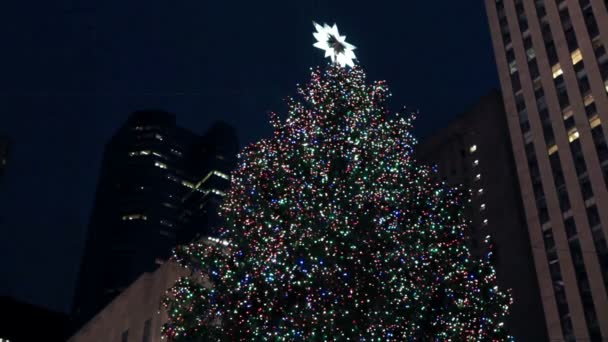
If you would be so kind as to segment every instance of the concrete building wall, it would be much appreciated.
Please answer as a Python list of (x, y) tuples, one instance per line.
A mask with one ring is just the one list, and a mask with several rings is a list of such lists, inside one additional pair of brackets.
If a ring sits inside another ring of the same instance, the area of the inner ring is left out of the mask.
[[(422, 140), (416, 150), (416, 157), (425, 164), (437, 166), (438, 175), (451, 186), (461, 186), (471, 191), (471, 202), (466, 214), (471, 220), (470, 240), (473, 254), (478, 257), (483, 257), (491, 249), (493, 253), (491, 259), (496, 270), (498, 283), (501, 288), (511, 290), (514, 300), (507, 323), (507, 328), (517, 341), (542, 341), (547, 339), (547, 333), (543, 321), (541, 302), (521, 198), (502, 99), (499, 91), (493, 91), (478, 100), (475, 104), (445, 127)], [(483, 242), (489, 236), (490, 246)], [(531, 321), (539, 323), (530, 326)]]
[[(149, 342), (161, 342), (161, 327), (167, 320), (167, 314), (160, 308), (160, 301), (166, 290), (170, 288), (178, 278), (183, 270), (173, 263), (166, 263), (152, 273), (145, 273), (119, 295), (114, 300), (70, 338), (67, 342), (97, 342), (101, 341), (114, 342), (138, 341)], [(148, 340), (144, 339), (144, 334), (149, 334)]]
[(608, 101), (606, 85), (608, 78), (608, 56), (605, 48), (608, 37), (608, 28), (606, 2), (599, 0), (535, 0), (486, 0), (486, 5), (520, 185), (549, 338), (555, 341), (599, 341), (608, 339), (608, 250), (605, 245), (608, 234), (608, 194), (606, 183), (608, 176), (608, 150), (605, 137), (608, 132)]

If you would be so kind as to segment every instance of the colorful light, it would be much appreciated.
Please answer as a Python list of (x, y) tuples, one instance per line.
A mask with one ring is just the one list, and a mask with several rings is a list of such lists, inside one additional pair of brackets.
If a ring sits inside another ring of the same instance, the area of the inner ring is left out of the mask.
[(415, 140), (411, 133), (414, 114), (388, 113), (386, 101), (390, 95), (384, 81), (367, 84), (361, 67), (345, 68), (331, 65), (323, 69), (314, 69), (309, 84), (298, 89), (299, 99), (288, 99), (289, 111), (283, 121), (275, 114), (270, 115), (275, 135), (248, 146), (239, 157), (239, 166), (232, 174), (232, 183), (222, 208), (225, 225), (217, 230), (217, 235), (225, 244), (196, 243), (174, 249), (174, 259), (193, 273), (179, 280), (162, 301), (171, 319), (163, 328), (163, 334), (171, 341), (213, 340), (240, 341), (265, 340), (281, 341), (340, 340), (377, 341), (499, 341), (511, 339), (503, 328), (511, 298), (496, 286), (495, 273), (488, 260), (475, 260), (467, 249), (465, 235), (467, 224), (462, 207), (468, 198), (437, 180), (430, 168), (418, 165), (412, 156)]

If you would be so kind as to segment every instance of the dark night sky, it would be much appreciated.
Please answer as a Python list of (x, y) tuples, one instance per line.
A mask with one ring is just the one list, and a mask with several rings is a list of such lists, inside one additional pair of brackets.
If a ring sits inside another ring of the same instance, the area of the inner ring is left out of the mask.
[(312, 47), (312, 21), (337, 23), (347, 40), (358, 47), (356, 53), (370, 80), (386, 79), (394, 95), (390, 105), (396, 109), (403, 105), (422, 111), (418, 121), (418, 134), (427, 134), (463, 110), (477, 98), (498, 85), (483, 1), (410, 1), (314, 0), (230, 1), (181, 0), (79, 1), (75, 0), (31, 1), (5, 1), (0, 8), (0, 134), (9, 135), (14, 144), (8, 170), (0, 189), (0, 292), (61, 311), (69, 309), (104, 144), (133, 110), (145, 108), (164, 108), (177, 114), (179, 125), (201, 133), (216, 119), (223, 119), (237, 126), (242, 144), (251, 142), (268, 134), (267, 111), (284, 112), (283, 98), (295, 94), (295, 84), (307, 82), (309, 67), (325, 63), (322, 52)]

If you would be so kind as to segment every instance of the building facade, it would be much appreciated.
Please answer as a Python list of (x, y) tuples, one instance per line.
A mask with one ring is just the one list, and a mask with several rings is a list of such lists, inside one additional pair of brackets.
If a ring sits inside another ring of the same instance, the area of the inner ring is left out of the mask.
[[(156, 271), (143, 273), (139, 278), (123, 291), (81, 328), (69, 338), (67, 342), (89, 342), (108, 341), (127, 342), (131, 341), (154, 342), (167, 341), (162, 337), (161, 330), (162, 326), (168, 321), (167, 313), (160, 304), (163, 297), (168, 289), (172, 287), (178, 278), (187, 274), (185, 269), (171, 262), (162, 264)], [(218, 239), (208, 237), (199, 239), (200, 243), (211, 245), (224, 242)], [(201, 281), (208, 286), (206, 279), (202, 276)]]
[(608, 250), (606, 242), (608, 235), (608, 149), (605, 138), (608, 133), (608, 56), (606, 52), (608, 41), (608, 2), (600, 0), (486, 0), (486, 6), (518, 175), (549, 338), (553, 341), (608, 341)]
[(158, 342), (162, 341), (161, 327), (168, 319), (167, 313), (160, 309), (161, 298), (180, 276), (182, 271), (176, 264), (166, 263), (152, 272), (145, 272), (106, 306), (69, 338), (67, 342), (89, 342), (106, 341), (127, 342), (131, 341)]
[(491, 259), (495, 267), (499, 286), (504, 289), (511, 289), (514, 300), (507, 323), (509, 333), (513, 335), (517, 341), (547, 341), (547, 330), (543, 323), (543, 314), (536, 274), (532, 258), (530, 241), (527, 230), (516, 171), (502, 98), (499, 91), (492, 91), (478, 101), (444, 128), (423, 139), (416, 149), (416, 158), (424, 164), (436, 166), (438, 176), (451, 187), (461, 187), (463, 191), (471, 191), (470, 204), (466, 209), (466, 213), (471, 222), (468, 237), (472, 254), (478, 257), (483, 257), (491, 251)]
[(206, 135), (200, 136), (177, 126), (175, 115), (161, 111), (141, 111), (133, 114), (114, 136), (106, 146), (94, 205), (91, 216), (86, 244), (75, 296), (72, 318), (73, 330), (80, 327), (145, 272), (152, 272), (169, 257), (172, 248), (181, 243), (186, 243), (201, 235), (206, 235), (215, 223), (219, 199), (228, 185), (228, 175), (238, 153), (238, 144), (234, 130), (226, 123), (216, 123)]

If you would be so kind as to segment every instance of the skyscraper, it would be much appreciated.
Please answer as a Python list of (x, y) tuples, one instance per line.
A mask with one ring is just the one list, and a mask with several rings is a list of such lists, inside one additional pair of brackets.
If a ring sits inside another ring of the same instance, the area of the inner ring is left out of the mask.
[(471, 250), (474, 257), (484, 257), (491, 251), (491, 258), (496, 269), (498, 285), (505, 289), (511, 289), (514, 300), (506, 325), (517, 341), (540, 341), (547, 340), (547, 330), (544, 324), (542, 307), (522, 205), (503, 103), (499, 91), (495, 90), (480, 99), (465, 112), (458, 116), (444, 128), (423, 139), (416, 149), (416, 157), (424, 164), (437, 166), (437, 175), (451, 187), (462, 187), (462, 191), (471, 191), (471, 202), (465, 212), (471, 222), (469, 236)]
[(551, 340), (599, 341), (608, 339), (608, 250), (606, 242), (608, 235), (608, 149), (605, 138), (608, 133), (608, 56), (605, 51), (608, 41), (608, 2), (599, 0), (485, 0), (516, 164), (548, 333)]
[[(89, 319), (144, 272), (154, 271), (170, 254), (172, 247), (206, 233), (216, 212), (208, 213), (209, 203), (218, 202), (213, 197), (221, 192), (228, 184), (226, 180), (236, 156), (238, 145), (234, 130), (226, 124), (218, 123), (203, 137), (177, 126), (175, 116), (162, 111), (142, 111), (134, 113), (112, 138), (106, 146), (94, 206), (92, 212), (73, 310), (73, 327), (77, 328)], [(196, 198), (186, 206), (183, 201), (187, 198)]]

